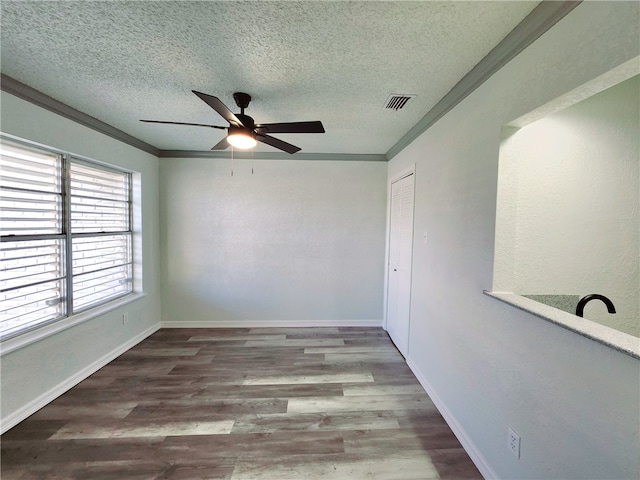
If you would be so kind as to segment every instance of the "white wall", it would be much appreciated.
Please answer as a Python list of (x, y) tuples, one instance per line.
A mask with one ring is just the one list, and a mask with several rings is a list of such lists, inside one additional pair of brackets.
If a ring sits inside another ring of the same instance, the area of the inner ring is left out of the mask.
[(211, 325), (246, 325), (250, 322), (300, 325), (339, 324), (347, 325), (372, 324), (381, 325), (386, 215), (386, 162), (274, 160), (255, 160), (253, 176), (250, 160), (236, 160), (233, 177), (231, 160), (161, 158), (160, 174), (161, 188), (162, 320), (176, 326), (206, 322)]
[[(601, 293), (612, 299), (618, 313), (611, 316), (601, 302), (590, 303), (585, 310), (585, 318), (640, 337), (640, 221), (638, 209), (640, 202), (640, 76), (636, 76), (585, 100), (535, 122), (514, 133), (503, 143), (500, 156), (500, 175), (498, 197), (499, 208), (513, 208), (515, 217), (509, 226), (515, 231), (512, 244), (513, 280), (508, 290), (523, 294), (553, 294), (582, 296), (589, 293)], [(505, 178), (504, 166), (508, 168), (510, 178)], [(498, 224), (497, 235), (502, 235)]]
[[(485, 473), (506, 479), (598, 478), (637, 479), (640, 475), (638, 426), (640, 422), (640, 361), (482, 294), (483, 289), (491, 289), (493, 264), (497, 169), (502, 126), (633, 58), (640, 55), (639, 4), (635, 2), (584, 2), (389, 162), (389, 178), (416, 162), (416, 198), (410, 347), (408, 363), (439, 404)], [(510, 425), (522, 436), (521, 459), (516, 459), (507, 448), (507, 430)], [(428, 245), (421, 240), (424, 231), (428, 232)]]
[[(143, 152), (6, 93), (1, 92), (1, 118), (0, 131), (28, 140), (100, 161), (130, 169), (141, 173), (142, 205), (142, 262), (144, 274), (144, 297), (129, 304), (25, 347), (1, 356), (1, 414), (3, 430), (46, 401), (54, 398), (119, 351), (144, 337), (159, 327), (160, 307), (158, 224), (158, 158)], [(121, 319), (124, 312), (129, 313), (129, 322), (124, 326)]]

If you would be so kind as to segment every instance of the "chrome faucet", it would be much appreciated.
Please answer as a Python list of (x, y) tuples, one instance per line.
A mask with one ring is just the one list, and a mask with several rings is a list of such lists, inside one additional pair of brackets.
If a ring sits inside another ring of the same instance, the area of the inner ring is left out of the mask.
[(576, 315), (583, 318), (583, 313), (585, 305), (592, 300), (601, 300), (607, 306), (608, 313), (612, 314), (616, 313), (615, 307), (610, 299), (603, 295), (597, 294), (588, 294), (579, 300), (576, 309)]

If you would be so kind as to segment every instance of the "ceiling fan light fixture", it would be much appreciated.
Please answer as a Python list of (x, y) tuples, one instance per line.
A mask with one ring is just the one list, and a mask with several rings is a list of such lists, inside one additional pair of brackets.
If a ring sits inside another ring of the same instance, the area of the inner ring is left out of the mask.
[(254, 137), (250, 132), (244, 131), (235, 131), (229, 133), (227, 137), (228, 143), (234, 147), (240, 149), (249, 149), (254, 147), (258, 144)]
[(223, 150), (231, 146), (244, 150), (255, 147), (258, 141), (290, 154), (300, 151), (300, 147), (295, 146), (277, 138), (270, 136), (269, 133), (326, 133), (321, 121), (287, 122), (260, 124), (255, 124), (253, 118), (243, 113), (251, 100), (251, 95), (240, 92), (234, 92), (234, 99), (241, 112), (236, 115), (216, 97), (193, 90), (191, 91), (195, 94), (212, 108), (224, 119), (229, 123), (229, 128), (215, 125), (194, 123), (154, 120), (140, 120), (144, 122), (205, 127), (227, 130), (227, 135), (213, 146), (211, 150)]

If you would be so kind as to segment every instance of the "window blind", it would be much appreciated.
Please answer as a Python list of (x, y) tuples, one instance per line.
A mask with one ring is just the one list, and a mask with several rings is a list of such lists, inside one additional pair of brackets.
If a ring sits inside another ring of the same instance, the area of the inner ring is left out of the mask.
[(9, 335), (64, 316), (66, 312), (63, 300), (65, 291), (64, 271), (65, 239), (63, 235), (61, 174), (62, 160), (60, 155), (2, 143), (0, 147), (0, 211), (1, 215), (0, 232), (3, 241), (0, 256), (0, 335)]
[(131, 174), (56, 153), (4, 140), (0, 144), (0, 233), (2, 240), (0, 258), (0, 337), (4, 339), (132, 292), (133, 288), (133, 265), (131, 215), (132, 209)]
[(71, 225), (72, 243), (73, 309), (77, 311), (127, 293), (132, 290), (132, 270), (130, 212), (130, 176), (122, 172), (112, 171), (72, 162), (70, 168)]

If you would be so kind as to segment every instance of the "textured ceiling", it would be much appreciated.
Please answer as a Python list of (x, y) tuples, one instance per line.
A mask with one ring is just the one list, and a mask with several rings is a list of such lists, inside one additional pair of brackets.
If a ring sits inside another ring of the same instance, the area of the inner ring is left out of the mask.
[[(208, 150), (223, 137), (224, 132), (205, 128), (143, 124), (141, 118), (228, 125), (190, 90), (198, 90), (218, 97), (234, 111), (233, 91), (245, 91), (254, 97), (246, 112), (259, 123), (322, 120), (326, 134), (273, 135), (302, 147), (303, 153), (385, 153), (539, 3), (518, 1), (483, 2), (280, 1), (177, 1), (1, 1), (1, 71), (6, 75), (163, 150)], [(383, 105), (390, 93), (418, 94), (406, 108), (397, 112), (383, 110)], [(271, 147), (260, 144), (256, 151), (276, 151)]]

